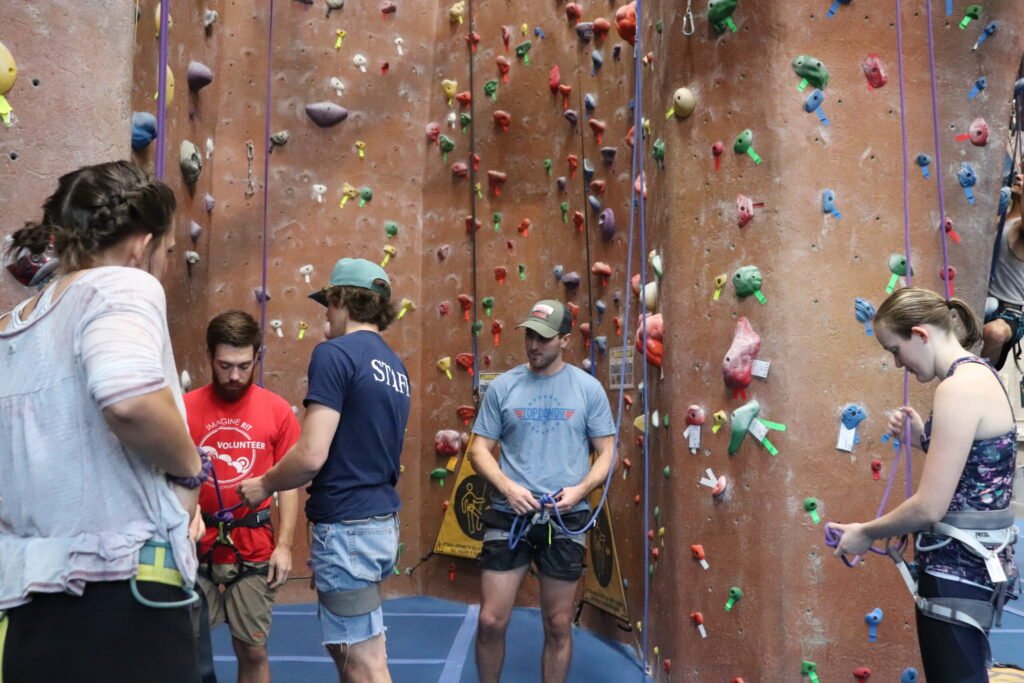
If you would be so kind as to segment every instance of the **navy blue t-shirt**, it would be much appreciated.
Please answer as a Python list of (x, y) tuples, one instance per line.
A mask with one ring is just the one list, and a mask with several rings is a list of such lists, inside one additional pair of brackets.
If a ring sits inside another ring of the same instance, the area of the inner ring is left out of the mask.
[(410, 407), (410, 387), (406, 367), (377, 333), (358, 331), (319, 344), (314, 350), (308, 372), (308, 392), (303, 404), (318, 403), (341, 413), (340, 422), (331, 444), (327, 460), (308, 488), (310, 496), (305, 506), (308, 520), (319, 523), (330, 523), (398, 512), (401, 502), (395, 489), (400, 472), (400, 458)]

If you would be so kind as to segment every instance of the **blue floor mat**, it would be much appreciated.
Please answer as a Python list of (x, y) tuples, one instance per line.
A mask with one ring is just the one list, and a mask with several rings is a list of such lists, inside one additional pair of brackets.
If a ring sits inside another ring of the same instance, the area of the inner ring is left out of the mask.
[[(450, 683), (475, 682), (477, 678), (473, 649), (478, 607), (427, 597), (411, 597), (385, 601), (384, 608), (389, 664), (394, 683)], [(274, 683), (303, 683), (332, 682), (337, 680), (334, 666), (322, 645), (314, 605), (286, 605), (275, 608), (273, 625), (268, 647)], [(588, 683), (605, 680), (644, 682), (651, 679), (642, 676), (639, 663), (630, 649), (621, 644), (610, 642), (582, 629), (574, 629), (574, 655), (569, 677), (569, 683)], [(543, 633), (539, 609), (515, 608), (507, 635), (508, 648), (502, 677), (508, 681), (539, 681)], [(229, 683), (237, 678), (237, 667), (226, 625), (214, 630), (212, 636), (216, 671), (220, 683)]]

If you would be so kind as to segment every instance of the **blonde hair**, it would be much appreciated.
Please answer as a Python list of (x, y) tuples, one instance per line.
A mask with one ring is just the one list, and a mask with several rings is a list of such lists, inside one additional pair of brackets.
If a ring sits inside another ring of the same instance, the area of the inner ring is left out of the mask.
[(888, 330), (905, 339), (910, 338), (912, 327), (928, 324), (955, 335), (962, 346), (968, 349), (978, 344), (982, 340), (981, 326), (971, 308), (962, 299), (952, 298), (947, 302), (943, 297), (933, 291), (921, 288), (907, 287), (898, 290), (889, 296), (878, 309), (875, 318), (876, 326), (884, 324)]

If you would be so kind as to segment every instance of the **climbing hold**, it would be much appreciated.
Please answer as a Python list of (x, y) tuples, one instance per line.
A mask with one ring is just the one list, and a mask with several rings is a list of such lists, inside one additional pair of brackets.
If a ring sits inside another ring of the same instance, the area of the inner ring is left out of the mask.
[(510, 62), (504, 55), (500, 55), (495, 58), (496, 64), (498, 67), (503, 83), (509, 83)]
[(973, 192), (971, 188), (977, 183), (977, 176), (971, 164), (967, 162), (962, 162), (957, 174), (958, 180), (965, 193), (969, 204), (973, 206), (975, 202)]
[(977, 79), (968, 94), (968, 99), (972, 100), (978, 96), (981, 92), (987, 88), (988, 82), (986, 77), (982, 76)]
[(488, 184), (491, 191), (496, 197), (501, 195), (502, 188), (507, 180), (507, 174), (503, 172), (492, 170), (487, 171)]
[(438, 144), (444, 161), (446, 162), (448, 153), (454, 150), (455, 146), (454, 140), (445, 135), (440, 135), (438, 139)]
[(318, 126), (324, 128), (333, 126), (347, 119), (348, 115), (348, 110), (332, 102), (323, 101), (306, 105), (305, 110), (308, 117)]
[(878, 54), (872, 53), (866, 56), (861, 62), (861, 66), (867, 81), (868, 91), (883, 87), (888, 81), (885, 66)]
[(615, 14), (616, 29), (620, 37), (631, 45), (635, 45), (636, 39), (637, 20), (636, 11), (636, 2), (635, 1), (618, 7)]
[(814, 662), (807, 660), (803, 660), (801, 666), (801, 674), (809, 677), (811, 683), (819, 683), (819, 679), (816, 673), (817, 669), (816, 665)]
[(195, 221), (190, 221), (189, 232), (190, 238), (193, 244), (197, 243), (202, 234), (202, 226)]
[(797, 75), (801, 77), (801, 81), (797, 88), (801, 93), (809, 84), (823, 91), (827, 87), (829, 80), (829, 74), (828, 70), (822, 61), (810, 55), (798, 55), (792, 62), (792, 66)]
[(930, 177), (929, 167), (932, 162), (932, 160), (930, 156), (924, 153), (919, 153), (915, 159), (915, 163), (921, 168), (922, 176), (926, 179)]
[(875, 307), (867, 300), (859, 297), (855, 299), (855, 315), (858, 321), (865, 325), (867, 336), (873, 336), (872, 324), (876, 311)]
[(900, 683), (917, 683), (919, 678), (919, 674), (917, 670), (913, 667), (909, 667), (902, 672), (901, 676)]
[(734, 586), (729, 589), (729, 598), (724, 609), (730, 613), (734, 606), (743, 596), (743, 592), (738, 586)]
[(691, 90), (685, 87), (681, 87), (676, 90), (673, 97), (673, 103), (667, 112), (665, 118), (668, 119), (674, 116), (679, 119), (685, 119), (694, 111), (696, 103), (695, 97)]
[(978, 117), (969, 125), (968, 132), (956, 135), (955, 139), (960, 142), (969, 140), (974, 146), (986, 146), (989, 136), (989, 127), (983, 118)]
[(904, 255), (897, 253), (892, 253), (888, 260), (888, 267), (891, 273), (890, 279), (886, 288), (886, 293), (892, 293), (899, 278), (907, 275), (907, 260)]
[(614, 238), (616, 230), (616, 223), (614, 211), (610, 208), (605, 208), (600, 215), (598, 220), (601, 231), (602, 238), (606, 241), (610, 241)]
[(752, 199), (744, 195), (739, 194), (736, 201), (738, 214), (738, 226), (741, 228), (750, 222), (754, 216), (753, 208), (763, 208), (764, 203), (760, 202), (755, 203)]
[[(638, 325), (635, 337), (635, 343), (636, 349), (644, 354), (649, 362), (656, 367), (661, 368), (663, 363), (664, 351), (664, 321), (661, 314), (640, 314)], [(644, 342), (646, 328), (646, 347)]]
[(998, 28), (998, 23), (994, 21), (990, 21), (984, 28), (982, 33), (972, 48), (972, 51), (976, 50), (985, 40), (996, 32)]
[(496, 103), (497, 99), (498, 81), (495, 79), (491, 79), (486, 81), (484, 85), (484, 94)]
[(452, 5), (449, 9), (449, 19), (450, 23), (456, 23), (460, 25), (464, 23), (464, 17), (466, 8), (466, 4), (464, 0), (459, 0)]
[(611, 276), (613, 272), (610, 265), (601, 261), (596, 261), (591, 268), (591, 273), (599, 277), (599, 283), (601, 287), (607, 287)]
[(272, 151), (274, 147), (283, 146), (290, 140), (290, 132), (287, 130), (283, 130), (271, 135), (269, 139), (271, 146), (270, 151)]
[(593, 40), (594, 36), (593, 24), (590, 22), (580, 22), (574, 27), (578, 38), (583, 44), (588, 44)]
[(812, 497), (808, 497), (803, 502), (803, 509), (810, 515), (811, 519), (814, 524), (819, 524), (821, 520), (817, 511), (819, 504), (816, 498)]
[(179, 153), (179, 163), (185, 183), (190, 186), (194, 185), (198, 179), (202, 169), (202, 160), (199, 150), (195, 144), (186, 139), (181, 142)]
[(709, 0), (708, 9), (708, 20), (715, 32), (719, 34), (724, 33), (727, 28), (732, 32), (737, 32), (738, 28), (731, 17), (737, 6), (737, 0)]
[[(132, 149), (137, 151), (145, 148), (156, 138), (157, 132), (157, 122), (156, 117), (148, 112), (136, 112), (132, 114), (131, 125), (131, 145)], [(2, 114), (2, 109), (3, 105), (0, 101), (0, 114)]]
[(361, 73), (366, 73), (367, 71), (368, 59), (363, 55), (358, 53), (353, 56), (352, 62), (354, 66), (358, 68)]
[(953, 285), (953, 281), (956, 276), (956, 271), (955, 267), (951, 266), (944, 268), (940, 266), (938, 276), (944, 281), (948, 281), (949, 296), (955, 296), (955, 288)]
[(529, 57), (529, 53), (532, 48), (532, 41), (527, 40), (516, 46), (515, 53), (518, 58), (522, 59), (525, 66), (530, 65)]
[(737, 452), (742, 442), (743, 438), (759, 414), (760, 410), (760, 404), (756, 399), (752, 399), (742, 406), (732, 412), (730, 423), (730, 440), (728, 452), (731, 456)]
[(876, 607), (865, 616), (865, 621), (869, 627), (869, 642), (877, 642), (877, 627), (883, 618), (883, 610)]
[(332, 11), (343, 9), (345, 0), (325, 0), (326, 8), (326, 17), (329, 18)]
[(732, 279), (738, 298), (745, 298), (753, 294), (762, 305), (767, 302), (761, 291), (761, 287), (763, 282), (763, 278), (759, 269), (753, 265), (748, 265), (740, 268), (733, 274)]
[(833, 18), (838, 9), (841, 5), (849, 5), (852, 0), (834, 0), (830, 8), (827, 13), (827, 18)]
[(824, 112), (822, 105), (824, 98), (823, 92), (819, 89), (815, 88), (807, 97), (804, 104), (804, 110), (809, 113), (816, 113), (822, 125), (827, 126), (831, 123)]
[(739, 398), (746, 399), (746, 388), (751, 384), (753, 371), (753, 364), (760, 350), (761, 338), (753, 329), (747, 317), (739, 316), (732, 342), (724, 357), (722, 364), (723, 379), (727, 387), (731, 389), (733, 399)]
[(664, 164), (666, 149), (666, 145), (664, 139), (658, 138), (653, 142), (652, 149), (652, 156), (658, 165), (659, 168), (664, 168)]
[[(444, 487), (445, 480), (449, 473), (446, 468), (440, 467), (442, 468), (436, 468), (430, 472), (430, 478), (439, 482), (440, 487)], [(450, 574), (450, 578), (454, 574), (454, 570)]]
[(870, 678), (872, 671), (869, 667), (862, 666), (854, 669), (853, 675), (858, 681), (862, 683)]
[(982, 11), (982, 6), (975, 4), (973, 5), (969, 5), (965, 10), (965, 15), (959, 25), (960, 30), (965, 30), (972, 20), (980, 19)]
[(591, 56), (592, 60), (592, 76), (595, 76), (597, 71), (603, 66), (603, 56), (599, 50), (594, 49)]
[(203, 198), (203, 207), (204, 211), (208, 214), (212, 213), (213, 208), (214, 209), (216, 202), (215, 198), (210, 194), (206, 193)]
[(826, 189), (822, 191), (822, 200), (821, 204), (823, 213), (831, 215), (837, 219), (842, 217), (836, 205), (836, 198), (834, 190)]
[(197, 61), (191, 61), (188, 66), (187, 73), (187, 80), (189, 89), (193, 92), (197, 92), (212, 82), (213, 78), (213, 71), (207, 66)]
[(756, 165), (762, 164), (762, 160), (752, 146), (753, 133), (751, 129), (745, 129), (739, 134), (734, 142), (733, 148), (735, 153), (740, 154), (745, 153), (752, 158)]
[(943, 226), (945, 233), (949, 235), (950, 238), (954, 243), (959, 244), (960, 242), (960, 238), (954, 228), (954, 223), (951, 217), (947, 216), (943, 222)]
[(566, 120), (574, 127), (578, 124), (579, 117), (577, 111), (573, 109), (566, 109), (563, 115)]

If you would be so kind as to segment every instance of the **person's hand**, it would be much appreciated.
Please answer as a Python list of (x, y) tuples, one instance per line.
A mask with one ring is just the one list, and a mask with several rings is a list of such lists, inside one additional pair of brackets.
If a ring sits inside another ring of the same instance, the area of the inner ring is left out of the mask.
[(191, 542), (198, 542), (205, 536), (206, 530), (206, 526), (201, 513), (197, 505), (194, 515), (189, 525), (188, 535)]
[(909, 418), (911, 422), (912, 439), (918, 436), (922, 433), (924, 426), (923, 420), (916, 410), (909, 406), (903, 406), (890, 413), (887, 428), (887, 432), (892, 438), (903, 439), (905, 427), (905, 422)]
[(272, 491), (267, 490), (263, 482), (263, 477), (255, 477), (242, 481), (236, 488), (236, 492), (246, 505), (251, 508), (256, 508), (261, 503), (272, 495)]
[(290, 548), (279, 544), (274, 550), (269, 561), (268, 574), (267, 582), (270, 587), (275, 588), (284, 584), (290, 575), (292, 568), (292, 556)]
[(568, 512), (587, 496), (588, 491), (581, 485), (564, 487), (555, 497), (557, 504), (557, 508), (560, 513)]
[(510, 481), (501, 493), (506, 497), (511, 508), (516, 514), (521, 515), (540, 510), (540, 505), (529, 490), (522, 486)]
[(851, 563), (856, 564), (862, 555), (868, 551), (874, 539), (869, 536), (864, 530), (865, 525), (858, 523), (845, 524), (829, 523), (828, 527), (839, 532), (841, 536), (834, 553), (837, 558), (847, 554), (855, 556)]

